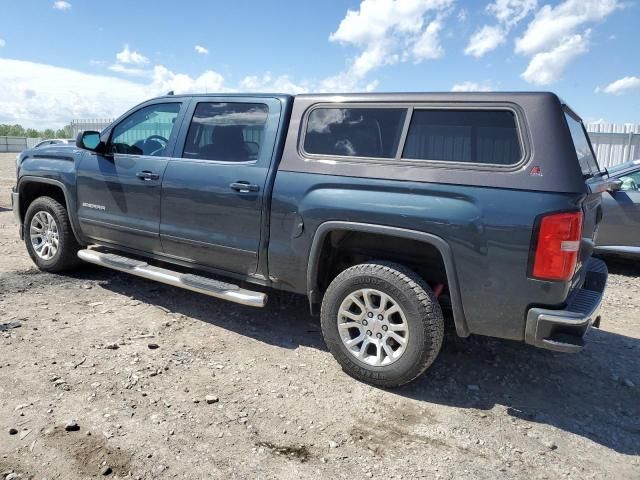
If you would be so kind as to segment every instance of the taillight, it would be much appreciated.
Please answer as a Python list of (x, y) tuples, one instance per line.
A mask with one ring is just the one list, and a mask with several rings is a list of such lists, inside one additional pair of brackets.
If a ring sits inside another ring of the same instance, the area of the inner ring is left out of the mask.
[(582, 226), (583, 216), (582, 212), (570, 212), (545, 215), (541, 220), (535, 252), (532, 276), (542, 280), (554, 280), (565, 281), (571, 278), (575, 270), (582, 232)]

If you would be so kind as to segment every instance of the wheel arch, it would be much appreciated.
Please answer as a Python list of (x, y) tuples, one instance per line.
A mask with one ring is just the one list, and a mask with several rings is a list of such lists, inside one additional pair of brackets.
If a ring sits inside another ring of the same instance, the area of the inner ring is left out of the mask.
[(320, 301), (319, 271), (321, 263), (321, 257), (325, 240), (330, 233), (338, 231), (376, 234), (401, 239), (411, 240), (426, 244), (436, 249), (442, 257), (449, 287), (454, 322), (457, 334), (465, 338), (470, 334), (463, 308), (459, 284), (452, 252), (448, 243), (440, 237), (432, 234), (413, 230), (382, 225), (343, 221), (329, 221), (321, 224), (315, 231), (309, 253), (307, 269), (307, 294), (312, 311)]
[[(80, 231), (74, 214), (75, 210), (75, 204), (73, 203), (67, 187), (63, 182), (55, 179), (29, 176), (20, 178), (17, 188), (20, 200), (18, 213), (22, 224), (29, 206), (35, 199), (44, 196), (49, 196), (64, 204), (66, 208), (71, 228), (76, 239), (81, 244), (85, 244), (82, 238), (79, 234)], [(23, 236), (23, 230), (21, 227), (20, 231), (21, 239)]]

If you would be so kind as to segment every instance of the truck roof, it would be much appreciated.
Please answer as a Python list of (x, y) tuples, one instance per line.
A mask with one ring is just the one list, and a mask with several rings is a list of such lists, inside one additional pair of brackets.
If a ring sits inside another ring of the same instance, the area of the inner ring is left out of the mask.
[(476, 100), (480, 98), (489, 99), (503, 99), (507, 97), (539, 97), (552, 96), (557, 98), (556, 93), (544, 91), (494, 91), (490, 92), (347, 92), (325, 93), (307, 93), (294, 95), (274, 92), (254, 92), (232, 93), (222, 92), (200, 93), (188, 93), (175, 95), (171, 94), (160, 96), (155, 98), (205, 97), (222, 97), (235, 98), (258, 97), (297, 98), (306, 98), (337, 99), (345, 99), (361, 101), (371, 100), (384, 101), (391, 99), (396, 99), (400, 101), (406, 101), (418, 99), (431, 100), (439, 99), (448, 100)]

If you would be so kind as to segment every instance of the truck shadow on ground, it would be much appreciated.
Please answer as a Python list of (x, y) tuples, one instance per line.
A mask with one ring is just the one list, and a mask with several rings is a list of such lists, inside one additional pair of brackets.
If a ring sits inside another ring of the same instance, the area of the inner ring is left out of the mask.
[[(594, 329), (589, 334), (588, 348), (578, 354), (561, 354), (538, 349), (520, 343), (480, 337), (458, 338), (450, 331), (438, 360), (421, 378), (409, 385), (388, 393), (423, 402), (470, 409), (490, 410), (497, 406), (505, 406), (509, 416), (532, 422), (544, 423), (585, 438), (624, 454), (640, 455), (640, 373), (637, 368), (640, 351), (640, 339)], [(305, 297), (271, 291), (268, 306), (261, 310), (233, 304), (123, 274), (88, 267), (75, 274), (79, 278), (97, 280), (103, 288), (255, 339), (268, 344), (289, 349), (305, 346), (325, 351), (318, 319), (310, 316)]]

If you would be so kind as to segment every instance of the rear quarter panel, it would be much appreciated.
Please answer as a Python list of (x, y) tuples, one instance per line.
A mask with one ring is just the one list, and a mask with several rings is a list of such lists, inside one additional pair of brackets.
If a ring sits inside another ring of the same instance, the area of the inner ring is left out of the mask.
[[(450, 246), (458, 278), (464, 313), (471, 333), (522, 340), (526, 310), (534, 303), (560, 306), (567, 297), (568, 283), (537, 281), (527, 276), (533, 227), (539, 212), (576, 209), (576, 195), (570, 195), (466, 186), (390, 181), (288, 172), (279, 172), (274, 189), (269, 254), (270, 276), (289, 290), (305, 293), (307, 269), (311, 243), (318, 227), (326, 221), (335, 220), (383, 225), (429, 233), (444, 239)], [(297, 238), (299, 218), (304, 220), (304, 232)]]

